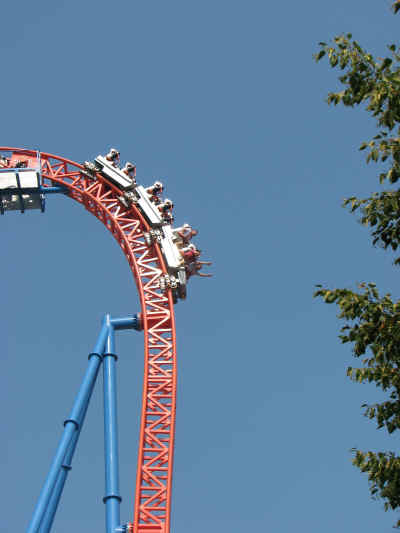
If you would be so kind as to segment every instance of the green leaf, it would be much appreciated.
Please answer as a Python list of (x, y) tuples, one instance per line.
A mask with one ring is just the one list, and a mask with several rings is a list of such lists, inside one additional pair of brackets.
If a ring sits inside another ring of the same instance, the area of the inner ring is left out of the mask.
[(333, 68), (338, 64), (338, 56), (335, 54), (330, 57), (330, 63)]
[(382, 70), (388, 67), (392, 64), (393, 60), (390, 58), (385, 58), (382, 63), (381, 68)]

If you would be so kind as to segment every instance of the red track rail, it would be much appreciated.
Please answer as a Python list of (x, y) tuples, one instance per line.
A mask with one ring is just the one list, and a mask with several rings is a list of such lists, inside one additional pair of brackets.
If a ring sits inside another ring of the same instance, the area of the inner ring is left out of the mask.
[[(134, 205), (127, 209), (118, 199), (121, 194), (118, 189), (98, 175), (96, 180), (87, 178), (82, 172), (82, 165), (58, 156), (41, 153), (43, 186), (63, 185), (68, 188), (70, 197), (80, 203), (101, 221), (118, 242), (130, 266), (139, 292), (144, 330), (144, 381), (133, 525), (133, 533), (169, 533), (175, 423), (176, 391), (176, 341), (174, 313), (171, 291), (166, 295), (160, 291), (159, 277), (167, 271), (158, 245), (147, 247), (142, 234), (150, 229), (148, 224)], [(22, 151), (16, 148), (0, 147), (0, 152)], [(36, 150), (22, 150), (24, 154), (36, 157)]]

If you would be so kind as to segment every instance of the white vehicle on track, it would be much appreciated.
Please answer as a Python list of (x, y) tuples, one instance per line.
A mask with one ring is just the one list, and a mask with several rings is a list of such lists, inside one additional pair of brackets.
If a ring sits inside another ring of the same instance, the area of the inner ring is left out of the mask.
[(132, 203), (137, 206), (152, 229), (145, 233), (146, 244), (150, 246), (155, 243), (159, 243), (169, 274), (161, 276), (160, 285), (162, 290), (172, 289), (174, 301), (186, 298), (186, 289), (187, 279), (185, 271), (185, 263), (173, 234), (173, 229), (167, 218), (151, 196), (142, 185), (138, 185), (135, 179), (125, 173), (112, 161), (105, 156), (99, 155), (91, 162), (85, 162), (84, 166), (88, 176), (94, 178), (97, 173), (114, 185), (123, 193), (119, 200), (128, 208)]

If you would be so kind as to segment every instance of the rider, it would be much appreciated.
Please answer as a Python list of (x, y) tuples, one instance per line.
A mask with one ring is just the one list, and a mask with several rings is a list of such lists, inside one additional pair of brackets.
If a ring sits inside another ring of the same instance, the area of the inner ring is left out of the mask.
[(112, 148), (106, 156), (105, 155), (106, 160), (110, 162), (114, 167), (118, 167), (120, 160), (120, 152), (114, 148)]
[(198, 230), (192, 228), (189, 224), (185, 223), (184, 225), (173, 230), (174, 237), (179, 241), (182, 246), (187, 246), (192, 238), (198, 235)]
[(180, 249), (180, 252), (185, 262), (186, 263), (196, 262), (197, 257), (199, 257), (201, 253), (201, 250), (198, 250), (194, 244), (189, 244), (187, 247)]
[(174, 206), (172, 201), (168, 199), (164, 199), (166, 200), (162, 203), (158, 205), (158, 208), (161, 213), (164, 213), (168, 211), (173, 209)]
[(0, 168), (8, 168), (10, 161), (10, 160), (5, 157), (1, 156), (0, 157)]
[(127, 162), (122, 170), (132, 181), (132, 185), (136, 185), (136, 166), (130, 162)]
[(160, 200), (159, 196), (163, 191), (163, 185), (160, 181), (156, 181), (153, 185), (145, 189), (147, 193), (150, 197), (150, 201), (151, 201), (157, 204), (160, 204), (161, 200)]
[(164, 199), (166, 200), (158, 205), (157, 204), (158, 209), (160, 212), (163, 219), (169, 224), (170, 224), (174, 221), (171, 211), (174, 206), (172, 201), (168, 199)]

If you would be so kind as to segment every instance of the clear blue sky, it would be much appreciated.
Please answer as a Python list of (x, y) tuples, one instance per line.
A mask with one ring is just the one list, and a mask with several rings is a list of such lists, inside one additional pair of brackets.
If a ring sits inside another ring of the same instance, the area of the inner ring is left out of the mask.
[[(340, 206), (343, 197), (377, 190), (374, 168), (366, 168), (357, 146), (374, 133), (374, 124), (360, 111), (329, 109), (323, 98), (336, 85), (336, 74), (311, 59), (319, 41), (348, 31), (379, 56), (385, 54), (384, 44), (397, 41), (399, 21), (388, 12), (391, 1), (339, 0), (335, 2), (194, 1), (21, 1), (2, 5), (0, 39), (2, 56), (0, 144), (36, 148), (82, 161), (117, 145), (123, 157), (137, 162), (139, 180), (144, 184), (161, 177), (174, 203), (177, 223), (190, 222), (200, 230), (197, 243), (214, 263), (212, 279), (191, 281), (188, 301), (177, 305), (179, 375), (172, 533), (221, 533), (266, 532), (343, 533), (389, 532), (397, 516), (383, 513), (383, 503), (370, 501), (366, 479), (351, 464), (350, 448), (399, 450), (399, 436), (389, 439), (361, 416), (360, 404), (379, 398), (373, 387), (349, 384), (344, 371), (352, 361), (350, 349), (338, 343), (335, 310), (311, 299), (315, 283), (352, 287), (356, 281), (374, 281), (398, 298), (398, 272), (391, 266), (391, 256), (371, 247), (367, 232)], [(70, 199), (50, 198), (46, 213), (10, 213), (0, 219), (3, 256), (1, 267), (1, 374), (2, 436), (0, 440), (2, 532), (25, 530), (98, 331), (100, 319), (106, 311), (118, 316), (139, 310), (135, 287), (121, 251), (100, 223)], [(101, 387), (97, 387), (55, 526), (55, 533), (103, 531), (103, 447)], [(119, 357), (122, 518), (127, 521), (132, 517), (143, 351), (141, 334), (125, 332), (117, 340)]]

